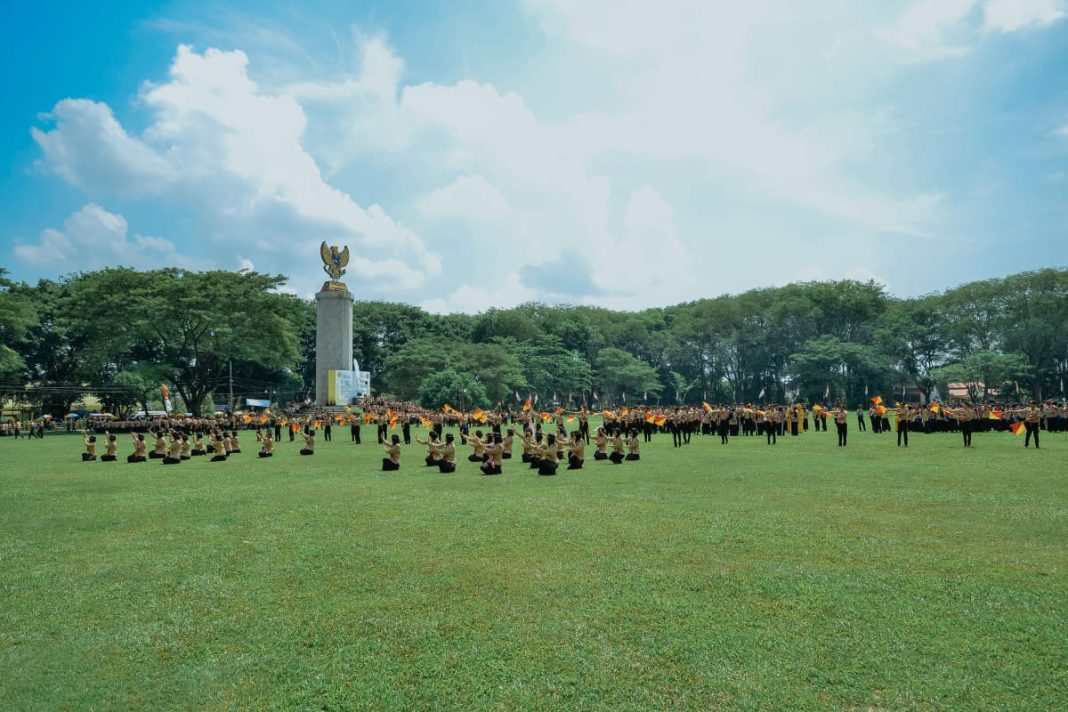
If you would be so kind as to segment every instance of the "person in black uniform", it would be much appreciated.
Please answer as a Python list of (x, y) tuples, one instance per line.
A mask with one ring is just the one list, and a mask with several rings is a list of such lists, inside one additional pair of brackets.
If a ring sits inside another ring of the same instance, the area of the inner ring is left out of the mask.
[(839, 404), (833, 414), (838, 436), (838, 446), (843, 447), (847, 446), (847, 413), (843, 405)]

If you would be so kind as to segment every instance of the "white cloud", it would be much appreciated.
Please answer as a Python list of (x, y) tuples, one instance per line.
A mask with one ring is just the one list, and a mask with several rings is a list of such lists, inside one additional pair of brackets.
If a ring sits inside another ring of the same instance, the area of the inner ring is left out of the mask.
[(1062, 19), (1065, 15), (1063, 0), (987, 0), (984, 10), (984, 28), (988, 30), (997, 30), (1003, 32), (1013, 32), (1033, 26), (1043, 27)]
[(436, 189), (418, 199), (415, 206), (425, 216), (433, 218), (453, 218), (473, 220), (490, 220), (503, 217), (509, 213), (510, 207), (507, 197), (498, 189), (480, 175), (461, 175), (449, 184)]
[(38, 165), (59, 175), (72, 184), (92, 191), (125, 194), (155, 193), (163, 189), (176, 178), (173, 167), (160, 155), (140, 141), (128, 135), (118, 122), (108, 105), (83, 99), (66, 99), (57, 103), (52, 111), (41, 118), (55, 122), (56, 128), (46, 133), (35, 127), (30, 132), (45, 156)]
[(37, 243), (28, 243), (17, 239), (13, 252), (16, 258), (30, 265), (48, 268), (56, 272), (71, 270), (86, 270), (121, 265), (144, 269), (172, 266), (193, 268), (206, 266), (203, 262), (180, 254), (173, 243), (163, 238), (136, 234), (128, 240), (128, 223), (122, 216), (108, 211), (97, 204), (89, 203), (67, 218), (62, 229), (48, 228), (43, 230)]
[[(639, 0), (525, 0), (545, 31), (544, 48), (508, 86), (477, 77), (453, 83), (407, 78), (405, 63), (383, 36), (355, 34), (356, 61), (339, 45), (336, 63), (276, 32), (236, 34), (248, 52), (179, 48), (166, 81), (143, 88), (140, 105), (150, 113), (147, 130), (131, 136), (103, 104), (71, 99), (56, 105), (54, 130), (34, 132), (47, 167), (73, 184), (120, 194), (161, 196), (200, 218), (199, 230), (216, 238), (222, 261), (286, 273), (299, 294), (314, 292), (321, 280), (316, 248), (320, 240), (353, 245), (353, 291), (423, 301), (428, 308), (474, 310), (532, 299), (573, 301), (636, 308), (752, 286), (752, 273), (765, 283), (796, 274), (822, 233), (842, 236), (818, 264), (829, 275), (862, 275), (889, 239), (936, 237), (953, 196), (899, 150), (910, 128), (879, 89), (915, 68), (910, 62), (962, 56), (993, 33), (1047, 25), (1057, 19), (1062, 3), (1027, 0), (1008, 8), (999, 0), (919, 0), (896, 4), (754, 0), (745, 3), (669, 0), (654, 6)], [(41, 242), (67, 239), (61, 230)]]
[[(201, 54), (180, 45), (167, 83), (146, 86), (141, 99), (154, 115), (141, 140), (127, 135), (105, 105), (81, 100), (60, 101), (53, 113), (57, 125), (50, 131), (35, 131), (46, 165), (75, 185), (94, 185), (103, 176), (109, 190), (118, 193), (161, 192), (203, 214), (207, 229), (230, 246), (251, 246), (265, 251), (262, 260), (269, 269), (290, 271), (295, 262), (314, 274), (316, 253), (311, 247), (322, 238), (339, 241), (354, 240), (358, 257), (350, 263), (356, 276), (404, 288), (416, 288), (441, 271), (441, 259), (415, 232), (393, 219), (379, 204), (363, 207), (324, 180), (315, 161), (300, 144), (307, 120), (301, 106), (289, 95), (263, 93), (247, 74), (248, 57), (241, 51), (226, 52), (210, 49)], [(294, 237), (307, 241), (308, 249), (293, 251)], [(379, 74), (376, 86), (388, 80), (388, 72)]]
[(967, 39), (962, 33), (961, 24), (975, 12), (979, 0), (921, 0), (911, 5), (902, 15), (896, 26), (885, 34), (910, 54), (909, 59), (924, 60), (959, 57), (971, 51)]
[(977, 33), (978, 29), (1008, 33), (1015, 32), (1035, 26), (1048, 26), (1064, 17), (1064, 0), (960, 0), (919, 0), (907, 8), (893, 28), (883, 33), (906, 50), (911, 60), (920, 61), (964, 56), (980, 38)]

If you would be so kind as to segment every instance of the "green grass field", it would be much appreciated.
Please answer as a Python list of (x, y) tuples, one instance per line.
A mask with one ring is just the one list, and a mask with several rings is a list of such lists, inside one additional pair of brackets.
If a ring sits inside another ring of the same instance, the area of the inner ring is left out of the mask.
[(541, 478), (514, 460), (500, 477), (482, 477), (470, 462), (450, 476), (422, 468), (422, 447), (408, 447), (400, 473), (379, 473), (380, 447), (351, 445), (343, 428), (310, 459), (297, 456), (297, 443), (282, 442), (273, 460), (258, 460), (248, 436), (244, 453), (217, 465), (200, 458), (174, 467), (80, 462), (81, 438), (57, 435), (40, 442), (0, 440), (0, 708), (6, 710), (690, 709), (1041, 710), (1068, 708), (1068, 435), (1047, 435), (1039, 452), (1009, 434), (977, 435), (970, 451), (953, 435), (914, 436), (909, 450), (854, 428), (848, 449), (836, 448), (834, 432), (782, 439), (773, 449), (757, 438), (737, 438), (726, 447), (710, 436), (676, 450), (665, 434), (643, 449), (643, 462), (620, 465), (588, 461), (585, 470)]

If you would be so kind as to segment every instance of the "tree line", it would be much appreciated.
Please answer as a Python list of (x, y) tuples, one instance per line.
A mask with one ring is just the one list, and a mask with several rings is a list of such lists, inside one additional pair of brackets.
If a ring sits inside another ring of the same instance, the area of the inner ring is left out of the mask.
[[(1046, 269), (983, 281), (916, 298), (896, 299), (875, 282), (841, 281), (805, 282), (632, 312), (585, 306), (555, 306), (533, 303), (474, 314), (433, 314), (408, 304), (358, 300), (354, 306), (354, 355), (372, 375), (375, 392), (433, 407), (444, 403), (489, 407), (533, 394), (548, 402), (653, 403), (825, 401), (861, 402), (867, 393), (892, 393), (908, 386), (927, 398), (950, 382), (966, 384), (974, 400), (996, 393), (1041, 399), (1063, 393), (1068, 359), (1068, 270)], [(160, 383), (170, 383), (190, 411), (199, 414), (234, 394), (285, 402), (301, 399), (314, 388), (315, 302), (278, 291), (286, 277), (250, 272), (108, 269), (29, 284), (13, 282), (0, 267), (0, 395), (30, 402), (45, 412), (61, 416), (82, 394), (95, 394), (112, 413), (157, 402)]]

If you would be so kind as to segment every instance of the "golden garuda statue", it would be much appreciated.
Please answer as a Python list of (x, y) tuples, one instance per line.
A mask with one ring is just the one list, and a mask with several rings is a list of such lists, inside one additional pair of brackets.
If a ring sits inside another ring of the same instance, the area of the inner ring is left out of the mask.
[(320, 249), (325, 271), (331, 279), (323, 285), (323, 290), (347, 291), (347, 286), (339, 280), (346, 272), (345, 267), (349, 261), (349, 249), (346, 245), (340, 252), (337, 246), (328, 246), (324, 240)]

